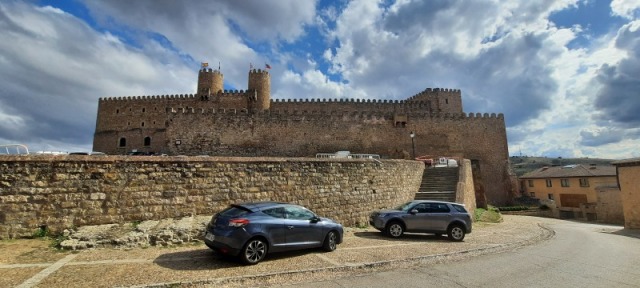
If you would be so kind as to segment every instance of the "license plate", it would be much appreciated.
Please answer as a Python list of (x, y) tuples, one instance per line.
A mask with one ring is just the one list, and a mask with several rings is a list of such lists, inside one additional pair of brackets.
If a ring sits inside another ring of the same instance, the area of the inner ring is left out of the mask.
[(214, 241), (215, 237), (215, 235), (208, 233), (206, 233), (205, 236), (206, 239), (210, 241)]

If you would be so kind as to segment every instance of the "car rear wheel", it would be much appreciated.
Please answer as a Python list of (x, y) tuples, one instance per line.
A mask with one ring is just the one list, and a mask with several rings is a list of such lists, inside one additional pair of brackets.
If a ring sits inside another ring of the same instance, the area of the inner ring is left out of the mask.
[(459, 225), (451, 225), (448, 229), (447, 233), (450, 240), (458, 242), (463, 240), (465, 237), (465, 230), (463, 226)]
[(323, 245), (323, 249), (328, 252), (330, 252), (336, 250), (337, 246), (337, 241), (338, 237), (336, 232), (334, 231), (330, 231), (326, 236)]
[(388, 224), (385, 231), (387, 235), (393, 238), (397, 238), (402, 236), (404, 232), (404, 228), (402, 224), (399, 221), (395, 221)]
[(240, 257), (243, 263), (251, 265), (257, 264), (259, 262), (264, 259), (267, 253), (267, 243), (259, 238), (254, 238), (247, 242), (243, 248)]

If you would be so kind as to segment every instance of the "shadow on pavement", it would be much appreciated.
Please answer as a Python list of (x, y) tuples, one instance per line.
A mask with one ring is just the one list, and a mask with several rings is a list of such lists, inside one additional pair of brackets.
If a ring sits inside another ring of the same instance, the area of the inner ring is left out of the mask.
[(617, 235), (630, 237), (640, 239), (640, 230), (626, 229), (621, 229), (621, 230), (610, 232), (603, 231), (603, 233), (613, 234)]
[(222, 269), (236, 267), (240, 265), (238, 262), (234, 262), (232, 258), (228, 258), (218, 254), (209, 249), (199, 249), (197, 250), (183, 251), (163, 254), (156, 258), (153, 263), (159, 266), (175, 270), (207, 270)]
[(444, 235), (425, 234), (417, 233), (404, 233), (401, 237), (397, 238), (393, 238), (385, 236), (382, 232), (355, 232), (354, 236), (368, 239), (377, 240), (407, 242), (416, 242), (421, 241), (419, 242), (430, 241), (448, 241), (448, 238)]
[[(236, 257), (219, 254), (209, 249), (200, 249), (198, 250), (184, 251), (164, 254), (156, 258), (153, 263), (162, 267), (174, 270), (209, 270), (224, 269), (242, 267), (250, 267), (250, 265), (245, 265)], [(258, 265), (269, 265), (268, 262), (289, 258), (293, 258), (315, 253), (323, 253), (321, 249), (309, 249), (283, 252), (273, 253), (269, 253)]]

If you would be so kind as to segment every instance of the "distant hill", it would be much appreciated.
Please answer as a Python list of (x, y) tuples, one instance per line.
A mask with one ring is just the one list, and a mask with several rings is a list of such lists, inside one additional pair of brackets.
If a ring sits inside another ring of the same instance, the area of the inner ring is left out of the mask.
[(517, 156), (512, 156), (509, 158), (511, 167), (517, 176), (521, 176), (529, 172), (545, 166), (561, 166), (573, 164), (582, 164), (587, 165), (591, 164), (602, 165), (611, 165), (611, 163), (614, 159), (583, 158), (557, 158), (539, 157)]

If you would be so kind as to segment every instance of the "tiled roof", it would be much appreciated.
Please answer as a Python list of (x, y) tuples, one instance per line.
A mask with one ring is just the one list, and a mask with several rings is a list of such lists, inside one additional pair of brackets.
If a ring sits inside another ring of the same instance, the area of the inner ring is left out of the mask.
[(633, 158), (629, 159), (626, 159), (612, 162), (613, 165), (622, 166), (636, 166), (640, 165), (640, 158)]
[(564, 166), (543, 167), (528, 173), (520, 177), (521, 179), (526, 178), (557, 178), (580, 177), (587, 177), (616, 176), (616, 167), (607, 165), (598, 166), (584, 165), (568, 165)]

